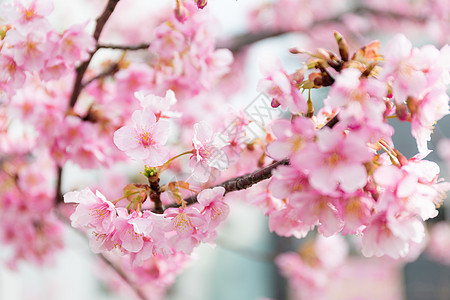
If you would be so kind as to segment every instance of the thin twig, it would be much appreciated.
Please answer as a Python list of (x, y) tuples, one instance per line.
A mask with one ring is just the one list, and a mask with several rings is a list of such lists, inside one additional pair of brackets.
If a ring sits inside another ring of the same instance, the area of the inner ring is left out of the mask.
[[(96, 257), (98, 257), (102, 260), (115, 271), (118, 275), (118, 276), (122, 278), (136, 294), (141, 300), (146, 300), (148, 299), (138, 286), (136, 286), (124, 271), (119, 267), (114, 264), (107, 258), (101, 253), (100, 254), (96, 254)], [(58, 208), (55, 208), (54, 212), (58, 219), (77, 233), (87, 240), (87, 236), (81, 231), (73, 227), (72, 227), (71, 223), (66, 216), (63, 215)]]
[[(76, 77), (71, 94), (69, 107), (72, 108), (74, 107), (77, 101), (83, 87), (82, 82), (85, 73), (87, 69), (92, 58), (98, 49), (98, 46), (92, 53), (91, 51), (89, 58), (76, 68)], [(97, 18), (96, 22), (96, 27), (94, 31), (93, 37), (96, 43), (98, 43), (98, 41), (105, 24), (113, 12), (117, 4), (121, 0), (109, 0), (102, 14)], [(56, 203), (60, 203), (63, 202), (63, 199), (61, 191), (62, 173), (62, 167), (58, 167), (57, 177), (56, 196)]]
[(141, 300), (145, 300), (149, 299), (146, 296), (132, 281), (123, 270), (123, 269), (119, 267), (114, 264), (107, 258), (101, 253), (97, 254), (97, 256), (102, 260), (116, 272), (130, 287), (136, 294)]
[(98, 44), (97, 47), (99, 49), (106, 49), (123, 50), (127, 50), (132, 51), (149, 49), (150, 45), (149, 43), (141, 43), (143, 44), (135, 45), (125, 45), (105, 44)]
[(56, 192), (56, 204), (63, 203), (63, 197), (61, 188), (62, 186), (62, 167), (58, 166), (57, 169), (57, 175)]
[(239, 52), (248, 46), (253, 44), (259, 41), (274, 37), (280, 36), (286, 34), (303, 32), (308, 33), (315, 27), (324, 25), (333, 22), (342, 22), (343, 17), (350, 13), (357, 14), (365, 14), (372, 15), (377, 17), (395, 19), (406, 19), (421, 24), (427, 22), (427, 17), (420, 15), (404, 14), (404, 13), (380, 10), (362, 6), (356, 6), (355, 8), (333, 17), (317, 20), (306, 27), (295, 30), (282, 30), (251, 33), (246, 33), (235, 37), (231, 39), (231, 42), (227, 42), (219, 47), (225, 47), (234, 53)]
[[(70, 100), (70, 108), (74, 107), (77, 101), (82, 89), (82, 80), (85, 73), (86, 72), (92, 58), (99, 48), (97, 47), (92, 53), (91, 51), (89, 58), (80, 65), (76, 70), (76, 77), (73, 88)], [(121, 0), (109, 0), (102, 14), (97, 18), (97, 22), (93, 37), (96, 43), (98, 42), (100, 36), (105, 24), (113, 12), (117, 4)]]
[[(225, 194), (235, 191), (246, 189), (264, 180), (268, 179), (272, 177), (272, 171), (281, 165), (289, 165), (289, 158), (284, 159), (279, 161), (274, 162), (251, 173), (246, 174), (235, 178), (230, 179), (219, 184), (209, 188), (219, 187), (220, 186), (225, 188)], [(324, 127), (333, 128), (339, 121), (338, 117), (337, 115), (330, 119)], [(197, 194), (184, 198), (184, 201), (188, 204), (192, 204), (197, 202)], [(167, 206), (167, 208), (172, 207), (178, 207), (177, 203)]]
[(102, 78), (108, 77), (113, 75), (119, 71), (119, 64), (120, 63), (116, 62), (114, 63), (113, 63), (105, 70), (97, 75), (82, 83), (82, 86), (83, 88), (87, 86), (93, 82)]

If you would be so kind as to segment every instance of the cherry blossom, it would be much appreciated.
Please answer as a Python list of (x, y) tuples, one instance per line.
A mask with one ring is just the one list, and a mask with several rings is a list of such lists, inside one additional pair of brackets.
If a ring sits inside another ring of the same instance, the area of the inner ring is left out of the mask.
[(304, 150), (298, 153), (293, 159), (296, 163), (309, 171), (309, 180), (311, 185), (315, 188), (327, 194), (332, 194), (338, 186), (345, 192), (353, 192), (365, 186), (367, 182), (367, 173), (362, 163), (369, 161), (372, 155), (366, 145), (357, 137), (350, 134), (344, 135), (341, 131), (324, 128), (317, 133), (317, 143), (307, 145)]
[(272, 106), (276, 107), (280, 105), (285, 109), (289, 109), (291, 113), (296, 114), (302, 112), (306, 112), (307, 108), (305, 99), (296, 86), (303, 80), (303, 75), (298, 75), (295, 73), (289, 76), (284, 70), (279, 60), (266, 62), (262, 67), (262, 72), (265, 78), (260, 80), (258, 84), (257, 90), (261, 92), (266, 92), (269, 96), (273, 98)]
[(164, 118), (178, 117), (181, 115), (178, 113), (169, 109), (177, 103), (174, 92), (171, 90), (167, 90), (165, 97), (161, 97), (154, 95), (150, 94), (146, 95), (145, 91), (140, 91), (135, 93), (135, 97), (139, 100), (141, 105), (144, 109), (147, 108), (151, 110), (155, 115), (157, 119)]
[(72, 226), (81, 228), (84, 227), (91, 228), (97, 232), (102, 233), (110, 233), (113, 228), (113, 222), (116, 213), (115, 206), (110, 202), (97, 190), (95, 195), (90, 189), (87, 188), (83, 190), (65, 193), (64, 198), (65, 203), (78, 203), (77, 208), (70, 218), (72, 222)]
[(190, 165), (193, 177), (200, 182), (206, 182), (208, 179), (211, 172), (211, 168), (215, 168), (222, 171), (228, 167), (228, 159), (225, 153), (221, 148), (225, 145), (224, 141), (214, 134), (211, 127), (205, 122), (203, 121), (194, 125), (194, 136), (192, 140), (194, 148), (194, 154), (190, 160)]
[[(160, 299), (201, 244), (214, 242), (230, 213), (230, 200), (250, 204), (267, 217), (269, 231), (281, 236), (302, 239), (300, 250), (276, 256), (275, 262), (292, 287), (296, 298), (326, 299), (325, 289), (338, 274), (348, 253), (342, 235), (356, 235), (363, 256), (386, 256), (403, 261), (418, 257), (426, 241), (425, 222), (437, 217), (450, 184), (440, 178), (441, 168), (425, 157), (430, 151), (427, 146), (437, 122), (449, 113), (448, 95), (450, 46), (417, 46), (405, 36), (415, 36), (406, 27), (423, 27), (419, 34), (433, 41), (445, 41), (448, 36), (448, 10), (442, 1), (393, 2), (366, 0), (351, 8), (337, 0), (321, 2), (280, 0), (256, 6), (250, 14), (250, 31), (228, 39), (217, 35), (220, 29), (205, 1), (175, 0), (175, 15), (169, 7), (150, 15), (142, 9), (150, 25), (137, 27), (125, 20), (123, 12), (134, 18), (131, 6), (111, 0), (85, 23), (56, 25), (59, 18), (51, 0), (12, 0), (0, 4), (0, 229), (0, 241), (5, 246), (8, 266), (15, 269), (22, 260), (40, 264), (49, 262), (63, 245), (63, 220), (70, 219), (71, 226), (88, 237), (91, 250), (112, 264), (133, 289)], [(292, 31), (301, 36), (301, 46), (318, 50), (307, 50), (297, 47), (285, 50), (286, 55), (296, 54), (285, 69), (279, 58), (263, 60), (258, 84), (246, 75), (260, 52), (248, 48), (257, 41)], [(398, 146), (391, 118), (410, 123), (419, 153), (409, 159)], [(250, 84), (250, 91), (266, 93), (270, 99), (259, 116), (270, 118), (267, 122), (256, 121), (251, 111), (263, 108), (258, 101), (242, 102), (243, 88)], [(369, 36), (375, 36), (388, 27), (404, 30), (404, 35), (397, 35), (384, 47), (384, 40), (360, 44)], [(445, 240), (440, 244), (432, 237), (436, 256), (444, 259)], [(438, 152), (448, 162), (445, 139), (439, 143)], [(276, 117), (270, 113), (278, 107), (285, 110)], [(254, 226), (245, 214), (246, 226)], [(79, 171), (80, 182), (73, 180)]]
[(208, 226), (209, 230), (215, 229), (219, 224), (225, 220), (229, 212), (229, 208), (227, 204), (222, 201), (225, 191), (224, 187), (216, 187), (212, 189), (206, 189), (201, 192), (197, 197), (198, 203), (204, 207), (202, 213), (208, 222)]
[(114, 142), (118, 148), (126, 153), (130, 157), (137, 160), (143, 160), (147, 165), (155, 167), (163, 164), (168, 160), (169, 152), (164, 146), (167, 140), (170, 128), (170, 124), (164, 120), (160, 120), (156, 121), (156, 115), (149, 109), (135, 111), (132, 116), (133, 126), (128, 125), (120, 128), (114, 134)]
[(271, 128), (276, 138), (276, 140), (269, 144), (267, 148), (267, 153), (272, 157), (276, 159), (282, 159), (286, 157), (289, 157), (301, 150), (306, 146), (307, 142), (312, 140), (315, 136), (314, 124), (309, 119), (301, 118), (295, 118), (292, 123), (287, 120), (277, 120), (272, 123)]

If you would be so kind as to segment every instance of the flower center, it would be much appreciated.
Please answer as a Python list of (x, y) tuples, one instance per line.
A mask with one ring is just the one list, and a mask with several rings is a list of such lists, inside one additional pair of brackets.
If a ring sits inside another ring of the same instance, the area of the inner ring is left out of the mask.
[(330, 166), (331, 167), (333, 167), (337, 165), (337, 164), (340, 160), (340, 156), (335, 152), (331, 154), (326, 160), (326, 164)]
[(139, 133), (138, 137), (139, 143), (145, 147), (146, 148), (155, 144), (155, 142), (152, 137), (152, 134), (149, 132), (141, 132), (143, 133)]
[(24, 16), (27, 21), (28, 21), (32, 20), (35, 15), (35, 11), (32, 9), (25, 9), (24, 12)]
[(210, 157), (214, 154), (214, 147), (207, 145), (202, 147), (201, 146), (198, 150), (198, 154), (202, 157), (200, 158), (206, 159)]
[(179, 213), (173, 220), (175, 229), (177, 232), (188, 233), (193, 231), (194, 230), (194, 226), (193, 226), (191, 221), (189, 217), (184, 213)]

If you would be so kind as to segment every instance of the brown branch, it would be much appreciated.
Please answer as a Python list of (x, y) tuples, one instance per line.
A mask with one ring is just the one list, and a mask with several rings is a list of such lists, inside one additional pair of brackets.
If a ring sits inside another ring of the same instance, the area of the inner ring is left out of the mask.
[[(272, 171), (281, 165), (289, 165), (289, 159), (286, 158), (282, 160), (274, 162), (267, 166), (261, 168), (251, 173), (246, 174), (235, 178), (230, 179), (217, 185), (210, 187), (211, 188), (218, 187), (220, 186), (225, 188), (225, 194), (235, 191), (246, 189), (272, 176)], [(184, 199), (187, 204), (192, 204), (197, 202), (197, 195), (193, 195)], [(179, 206), (175, 204), (168, 207), (176, 207)]]
[(288, 31), (269, 31), (267, 32), (247, 33), (234, 37), (230, 43), (225, 42), (223, 45), (219, 45), (218, 48), (227, 48), (234, 53), (240, 52), (248, 46), (256, 42), (266, 39), (283, 35), (291, 32)]
[(164, 211), (161, 199), (160, 197), (161, 193), (160, 184), (159, 186), (160, 179), (156, 177), (150, 177), (148, 181), (149, 181), (150, 190), (150, 194), (149, 196), (151, 200), (154, 204), (154, 207), (153, 212), (158, 213), (163, 213)]
[[(77, 101), (83, 87), (82, 82), (85, 72), (86, 72), (92, 58), (98, 49), (98, 45), (95, 50), (91, 52), (89, 58), (76, 68), (76, 77), (71, 94), (69, 107), (72, 108), (74, 107)], [(117, 4), (121, 0), (109, 0), (102, 14), (97, 18), (96, 23), (96, 27), (94, 31), (93, 37), (96, 43), (98, 43), (99, 38), (104, 27), (107, 21), (113, 12)], [(56, 195), (56, 203), (63, 203), (63, 198), (61, 190), (62, 174), (62, 167), (58, 166), (57, 176)]]
[[(107, 258), (102, 254), (96, 254), (96, 256), (103, 260), (106, 264), (112, 268), (130, 287), (136, 294), (141, 300), (146, 300), (148, 299), (145, 295), (139, 288), (139, 287), (135, 285), (125, 272), (120, 268), (115, 265)], [(54, 211), (56, 215), (60, 220), (62, 222), (72, 229), (84, 238), (87, 239), (87, 236), (81, 231), (73, 227), (72, 227), (71, 223), (65, 215), (57, 208), (56, 207)]]
[(128, 276), (123, 270), (123, 269), (119, 267), (114, 264), (107, 258), (102, 254), (97, 254), (97, 258), (98, 257), (109, 266), (125, 281), (141, 300), (146, 300), (148, 299), (145, 294), (141, 291), (137, 285), (133, 283), (131, 279)]
[(350, 13), (355, 14), (369, 14), (378, 17), (394, 19), (403, 19), (412, 21), (421, 24), (427, 22), (427, 17), (420, 15), (414, 15), (384, 10), (379, 10), (367, 7), (358, 6), (351, 10), (330, 18), (320, 19), (312, 23), (308, 26), (304, 28), (300, 28), (296, 30), (284, 30), (270, 31), (251, 33), (246, 33), (232, 38), (231, 41), (223, 43), (220, 47), (225, 47), (234, 53), (239, 52), (249, 46), (259, 41), (274, 37), (281, 36), (285, 34), (306, 32), (310, 32), (314, 27), (324, 25), (333, 22), (341, 22), (344, 16)]
[[(70, 100), (70, 108), (74, 107), (77, 101), (83, 87), (82, 82), (85, 72), (86, 72), (92, 58), (99, 48), (98, 49), (98, 45), (95, 50), (90, 53), (90, 57), (80, 65), (76, 68), (76, 77), (73, 88)], [(98, 42), (100, 36), (105, 24), (113, 12), (117, 4), (121, 0), (109, 0), (102, 14), (97, 18), (97, 22), (96, 27), (94, 31), (93, 37), (96, 43)]]
[(114, 62), (116, 63), (113, 63), (105, 70), (97, 75), (82, 83), (82, 88), (86, 87), (87, 86), (93, 82), (99, 79), (114, 75), (114, 74), (118, 72), (120, 68), (119, 67), (119, 62)]
[(97, 48), (102, 49), (106, 49), (123, 50), (127, 50), (132, 51), (149, 49), (150, 45), (149, 43), (141, 43), (143, 44), (135, 45), (124, 45), (104, 44), (99, 44), (98, 43)]
[(56, 192), (56, 204), (63, 203), (63, 197), (61, 189), (62, 183), (62, 167), (58, 166), (57, 169), (57, 175)]
[[(74, 107), (77, 101), (83, 87), (82, 80), (92, 58), (98, 49), (98, 46), (92, 53), (91, 51), (89, 58), (76, 68), (76, 78), (73, 86), (72, 93), (70, 99), (70, 108)], [(97, 21), (96, 27), (94, 31), (93, 37), (96, 43), (98, 42), (100, 36), (105, 24), (113, 12), (117, 4), (121, 0), (109, 0), (102, 14), (97, 18), (96, 23)], [(62, 167), (58, 166), (58, 170), (56, 192), (56, 203), (63, 203), (63, 198), (61, 190), (62, 174)]]
[[(246, 189), (264, 180), (268, 179), (272, 177), (272, 171), (281, 165), (289, 165), (289, 158), (284, 159), (279, 161), (274, 162), (251, 173), (246, 174), (235, 178), (230, 179), (219, 184), (209, 188), (219, 187), (220, 186), (225, 188), (225, 194), (235, 191)], [(339, 121), (338, 116), (336, 115), (326, 123), (325, 127), (333, 128)], [(197, 194), (183, 199), (188, 204), (193, 204), (197, 202)], [(167, 206), (167, 208), (172, 207), (178, 207), (177, 203)]]

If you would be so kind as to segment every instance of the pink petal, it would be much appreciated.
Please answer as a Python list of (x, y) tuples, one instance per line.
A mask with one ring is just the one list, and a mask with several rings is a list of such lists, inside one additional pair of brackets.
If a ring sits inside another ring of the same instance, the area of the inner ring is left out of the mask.
[(151, 147), (150, 147), (146, 149), (146, 155), (145, 162), (148, 166), (153, 167), (155, 167), (163, 165), (169, 158), (169, 152), (167, 149), (163, 148), (158, 149)]
[(134, 128), (130, 126), (124, 126), (115, 131), (114, 136), (114, 143), (120, 150), (125, 151), (138, 147), (140, 146), (136, 137), (136, 132)]
[(133, 112), (132, 116), (132, 120), (134, 123), (136, 128), (150, 128), (154, 125), (156, 121), (156, 117), (152, 111), (148, 109), (144, 109), (143, 111), (138, 110)]
[(340, 188), (344, 191), (348, 193), (352, 193), (359, 189), (364, 187), (367, 183), (367, 173), (365, 167), (362, 165), (349, 165), (345, 164), (347, 165), (342, 165), (335, 169), (333, 173), (335, 177), (340, 183)]
[(382, 166), (375, 170), (374, 175), (374, 179), (377, 184), (387, 187), (391, 187), (396, 185), (399, 180), (403, 177), (403, 172), (398, 168), (394, 166)]
[(152, 134), (153, 138), (158, 144), (163, 145), (166, 143), (170, 132), (170, 124), (168, 120), (162, 120), (160, 119), (155, 125), (153, 128)]
[(206, 121), (201, 121), (200, 123), (196, 123), (194, 126), (194, 135), (199, 142), (203, 144), (205, 144), (211, 140), (213, 134), (213, 130), (212, 129)]
[(137, 160), (142, 160), (146, 159), (149, 155), (149, 150), (143, 147), (138, 147), (136, 148), (127, 150), (126, 153), (130, 158)]
[(337, 186), (337, 182), (335, 178), (330, 174), (330, 170), (322, 167), (323, 168), (318, 168), (311, 170), (310, 178), (309, 176), (311, 186), (312, 186), (318, 190), (326, 194), (330, 194), (335, 191)]
[(277, 140), (268, 145), (266, 150), (268, 155), (273, 158), (277, 160), (280, 160), (285, 158), (291, 155), (292, 153), (292, 144), (286, 141), (282, 142)]

